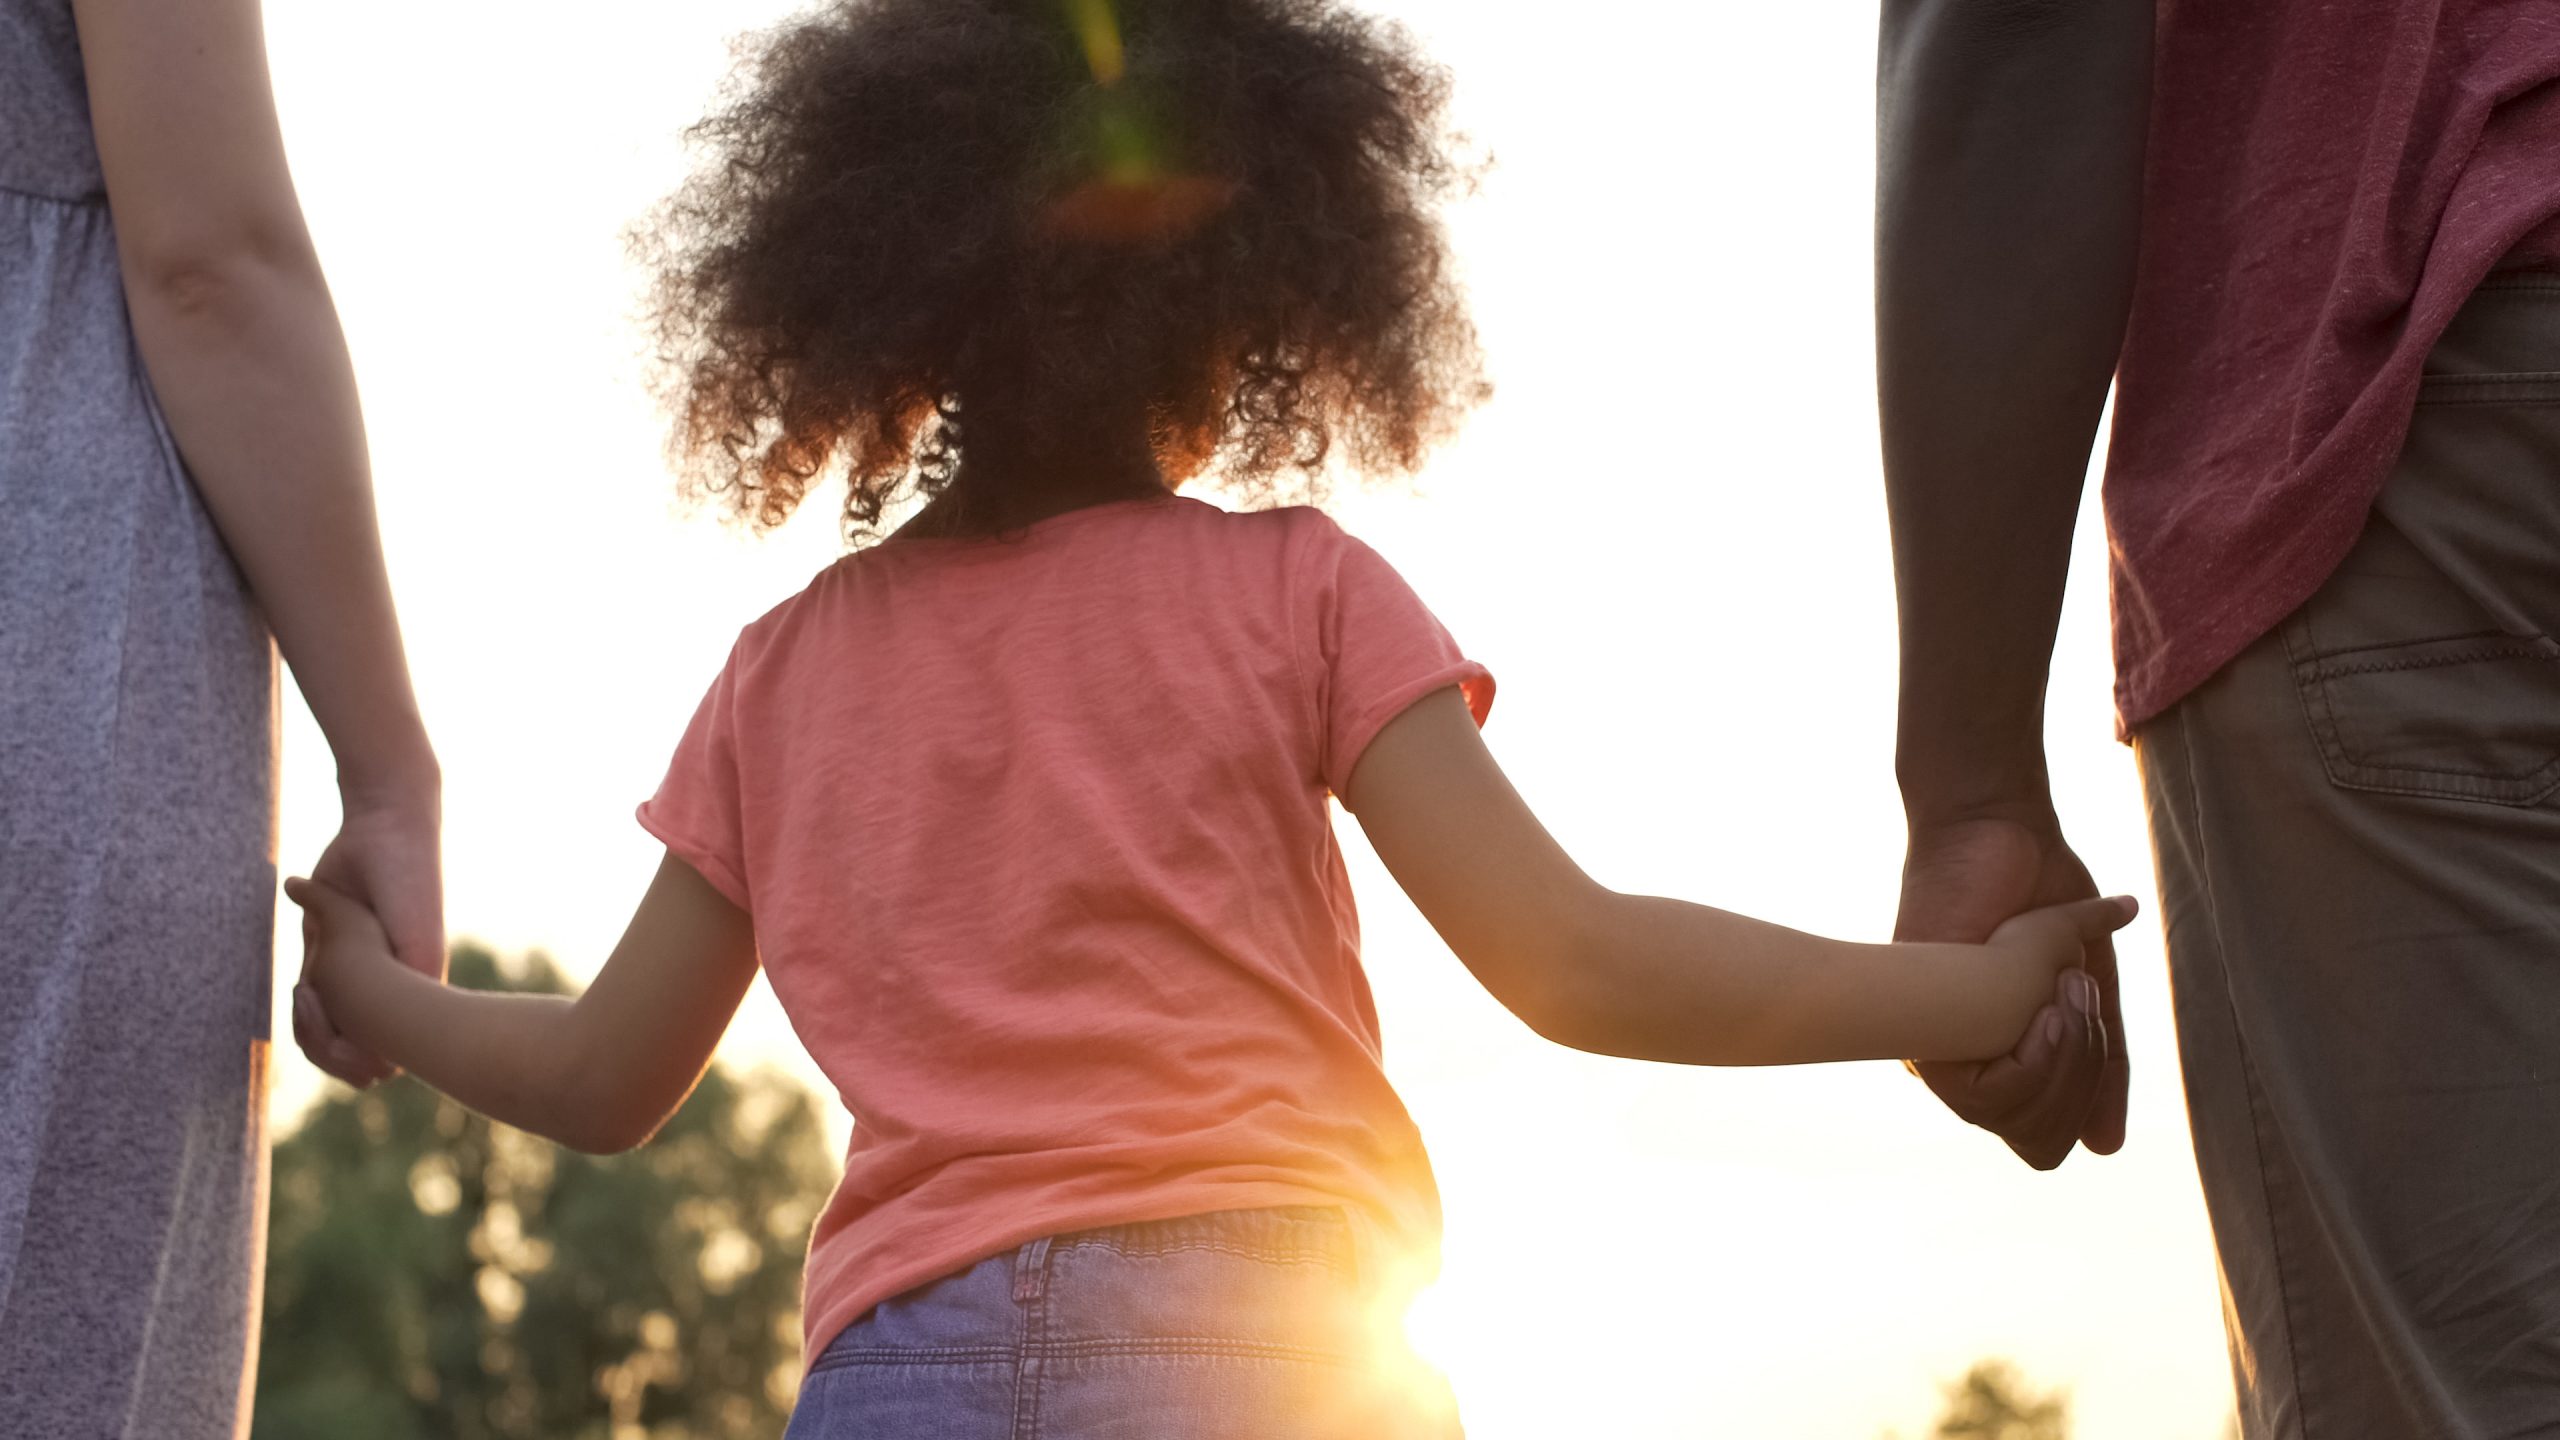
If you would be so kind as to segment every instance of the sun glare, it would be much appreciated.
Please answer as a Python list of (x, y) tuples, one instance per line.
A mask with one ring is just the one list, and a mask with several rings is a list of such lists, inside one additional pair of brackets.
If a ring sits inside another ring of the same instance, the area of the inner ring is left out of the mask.
[(1416, 1362), (1434, 1373), (1445, 1374), (1456, 1354), (1459, 1343), (1457, 1320), (1446, 1297), (1446, 1290), (1436, 1282), (1417, 1293), (1401, 1318), (1400, 1330), (1404, 1344)]
[[(1355, 0), (1412, 28), (1457, 77), (1451, 116), (1492, 161), (1449, 222), (1499, 393), (1414, 488), (1336, 487), (1332, 506), (1503, 679), (1491, 735), (1506, 771), (1578, 860), (1612, 887), (1710, 900), (1837, 935), (1889, 930), (1903, 835), (1892, 775), (1894, 616), (1870, 385), (1874, 10), (1821, 6), (1629, 6), (1566, 25), (1479, 0)], [(599, 27), (590, 7), (456, 0), (421, 25), (386, 7), (272, 0), (267, 28), (294, 171), (354, 350), (409, 653), (443, 766), (450, 921), (505, 954), (545, 947), (579, 980), (609, 953), (663, 849), (631, 821), (742, 627), (839, 557), (826, 515), (757, 540), (675, 510), (631, 312), (642, 281), (621, 238), (687, 171), (683, 136), (718, 91), (736, 34), (788, 19), (802, 0), (630, 0)], [(2082, 1440), (2201, 1440), (2221, 1434), (2229, 1393), (2210, 1247), (2187, 1144), (2157, 942), (2125, 942), (2136, 1134), (2122, 1157), (2035, 1175), (1889, 1068), (1687, 1074), (1557, 1052), (1476, 988), (1347, 821), (1341, 826), (1394, 1080), (1425, 1137), (1451, 1213), (1446, 1280), (1387, 1289), (1372, 1331), (1382, 1363), (1417, 1397), (1455, 1382), (1477, 1440), (1858, 1439), (1926, 1411), (1940, 1381), (1993, 1353), (2075, 1387)], [(1093, 125), (1091, 180), (1061, 200), (1060, 225), (1153, 236), (1198, 223), (1227, 199), (1147, 105), (1149, 71), (1124, 50), (1119, 0), (1039, 0), (1059, 21), (1059, 56), (1123, 102), (1060, 118)], [(2091, 506), (2055, 666), (2056, 795), (2090, 866), (2120, 888), (2150, 871), (2139, 784), (2110, 736), (2102, 532)], [(281, 852), (306, 865), (337, 829), (340, 799), (323, 737), (295, 700), (284, 746)], [(830, 1090), (761, 981), (721, 1050), (732, 1066), (779, 1065), (823, 1096)], [(279, 1045), (278, 1133), (321, 1092), (319, 1073)], [(422, 1210), (454, 1200), (450, 1175), (408, 1176)]]

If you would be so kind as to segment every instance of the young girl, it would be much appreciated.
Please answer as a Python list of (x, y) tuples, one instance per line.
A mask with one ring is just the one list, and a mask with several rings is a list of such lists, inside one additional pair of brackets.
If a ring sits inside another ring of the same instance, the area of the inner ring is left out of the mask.
[(1984, 945), (1854, 945), (1593, 883), (1545, 833), (1478, 738), (1494, 688), (1383, 561), (1312, 508), (1230, 513), (1171, 492), (1204, 470), (1255, 499), (1341, 455), (1369, 471), (1408, 471), (1483, 388), (1432, 203), (1456, 180), (1439, 122), (1445, 80), (1394, 30), (1318, 0), (858, 0), (778, 33), (709, 135), (715, 158), (668, 212), (660, 314), (681, 370), (681, 441), (699, 480), (763, 523), (781, 522), (822, 472), (847, 471), (858, 539), (905, 496), (927, 503), (744, 632), (640, 817), (668, 855), (596, 983), (577, 1000), (456, 992), (398, 964), (361, 906), (303, 881), (315, 1003), (343, 1033), (484, 1113), (588, 1151), (642, 1143), (691, 1088), (761, 961), (784, 1008), (858, 1120), (843, 1182), (815, 1229), (806, 1274), (807, 1377), (792, 1438), (1005, 1436), (1383, 1440), (1454, 1433), (1444, 1407), (1381, 1378), (1364, 1320), (1380, 1284), (1435, 1248), (1438, 1204), (1420, 1139), (1385, 1077), (1328, 795), (1349, 808), (1398, 882), (1492, 995), (1544, 1037), (1593, 1052), (1703, 1065), (2004, 1054), (2130, 902), (2097, 901), (2021, 916)]

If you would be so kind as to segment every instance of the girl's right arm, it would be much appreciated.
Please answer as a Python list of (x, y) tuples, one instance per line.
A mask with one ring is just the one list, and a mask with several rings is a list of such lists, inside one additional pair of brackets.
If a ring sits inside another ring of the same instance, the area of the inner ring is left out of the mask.
[(2056, 992), (2057, 976), (2079, 965), (2083, 947), (2122, 927), (2135, 913), (2129, 899), (2095, 900), (2028, 913), (2004, 926), (1988, 944), (1860, 944), (1831, 940), (1684, 901), (1616, 893), (1594, 883), (1548, 834), (1493, 759), (1461, 697), (1454, 689), (1426, 697), (1383, 728), (1360, 757), (1343, 797), (1383, 862), (1454, 952), (1494, 997), (1537, 1032), (1559, 1044), (1603, 1054), (1687, 1064), (1760, 1065), (1865, 1059), (1977, 1059), (2006, 1054)]
[(313, 986), (344, 1033), (476, 1111), (580, 1151), (611, 1154), (637, 1146), (655, 1132), (694, 1087), (759, 967), (751, 917), (670, 852), (595, 982), (577, 997), (456, 989), (395, 961), (374, 916), (352, 897), (307, 879), (288, 880), (287, 893), (302, 908)]

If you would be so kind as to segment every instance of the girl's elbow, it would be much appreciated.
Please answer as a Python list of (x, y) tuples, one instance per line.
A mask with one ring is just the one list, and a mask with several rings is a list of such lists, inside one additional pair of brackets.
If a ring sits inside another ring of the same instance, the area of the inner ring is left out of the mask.
[(548, 1092), (555, 1098), (542, 1133), (560, 1145), (589, 1155), (606, 1156), (628, 1152), (646, 1143), (665, 1123), (673, 1109), (609, 1073), (590, 1067), (577, 1067), (570, 1077), (554, 1085)]
[(1494, 991), (1495, 999), (1540, 1038), (1567, 1048), (1602, 1055), (1617, 1054), (1614, 1041), (1617, 1028), (1615, 1011), (1597, 968), (1574, 944), (1559, 942), (1526, 956), (1507, 983)]
[(641, 1129), (629, 1129), (604, 1132), (585, 1137), (581, 1143), (571, 1143), (568, 1147), (590, 1157), (606, 1158), (627, 1153), (640, 1147), (655, 1131)]
[(1622, 1048), (1611, 1041), (1608, 1029), (1588, 1016), (1563, 1010), (1549, 1010), (1534, 1015), (1514, 1010), (1533, 1032), (1548, 1042), (1568, 1049), (1609, 1058), (1623, 1058)]
[(547, 1137), (564, 1147), (587, 1155), (603, 1157), (626, 1153), (646, 1143), (660, 1127), (661, 1120), (636, 1115), (608, 1113), (565, 1118)]
[(1536, 1033), (1556, 1045), (1609, 1057), (1626, 1055), (1629, 1011), (1620, 961), (1625, 945), (1624, 897), (1587, 881), (1569, 904), (1559, 907), (1554, 926), (1539, 938), (1521, 971), (1520, 995), (1512, 1010)]

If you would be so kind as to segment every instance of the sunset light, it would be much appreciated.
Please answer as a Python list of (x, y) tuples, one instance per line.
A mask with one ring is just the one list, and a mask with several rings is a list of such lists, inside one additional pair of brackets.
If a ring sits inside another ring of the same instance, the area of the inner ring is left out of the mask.
[[(1456, 75), (1455, 116), (1484, 174), (1449, 215), (1495, 393), (1412, 487), (1335, 483), (1331, 512), (1396, 566), (1501, 686), (1485, 738), (1550, 829), (1605, 886), (1732, 907), (1827, 935), (1883, 940), (1891, 929), (1903, 838), (1892, 769), (1896, 629), (1871, 375), (1875, 7), (1617, 5), (1558, 12), (1461, 0), (1383, 0)], [(361, 377), (390, 567), (443, 772), (450, 926), (505, 958), (541, 950), (582, 985), (612, 949), (664, 850), (633, 822), (737, 634), (841, 554), (834, 492), (764, 539), (677, 504), (647, 374), (628, 230), (685, 175), (683, 136), (728, 72), (732, 37), (792, 13), (774, 0), (548, 5), (462, 0), (421, 13), (319, 0), (268, 0), (266, 19), (287, 147)], [(1391, 1075), (1431, 1150), (1448, 1227), (1443, 1267), (1382, 1329), (1410, 1338), (1415, 1387), (1448, 1377), (1473, 1440), (1920, 1440), (1950, 1383), (1990, 1357), (2070, 1396), (2075, 1440), (2223, 1440), (2232, 1403), (2213, 1260), (2187, 1136), (2156, 922), (2147, 915), (2120, 939), (2135, 1088), (2125, 1152), (2033, 1174), (1890, 1063), (1718, 1071), (1599, 1059), (1540, 1040), (1485, 995), (1338, 813)], [(2141, 791), (2108, 709), (2104, 540), (2085, 511), (2048, 720), (2060, 810), (2106, 892), (2151, 890)], [(1063, 0), (1095, 75), (1133, 101), (1110, 135), (1120, 190), (1075, 196), (1058, 223), (1109, 232), (1190, 225), (1232, 197), (1166, 158), (1107, 0)], [(725, 1071), (783, 1075), (822, 1099), (824, 1143), (840, 1156), (852, 1125), (761, 980), (719, 1050)], [(305, 711), (287, 708), (281, 849), (289, 872), (317, 855), (337, 823), (331, 758)], [(725, 1213), (700, 1224), (731, 1233), (703, 1293), (743, 1294), (790, 1245)], [(280, 1140), (328, 1087), (284, 1044), (273, 1108)], [(475, 1295), (533, 1317), (526, 1278), (493, 1263)], [(421, 1211), (450, 1210), (462, 1179), (435, 1169), (413, 1177)], [(760, 1136), (777, 1104), (746, 1096), (738, 1126)]]

